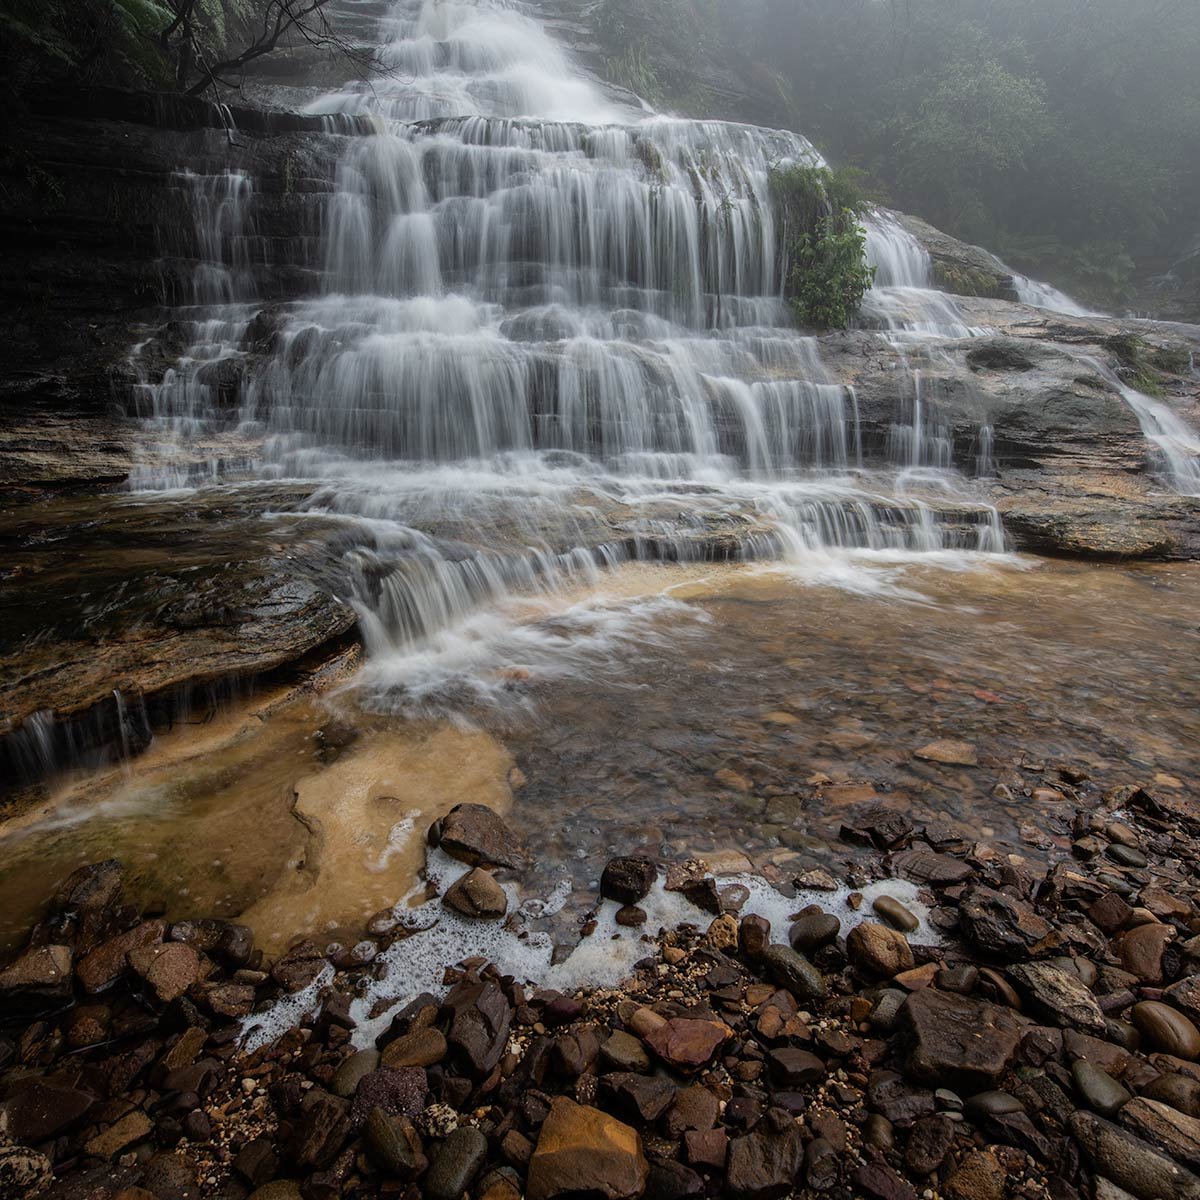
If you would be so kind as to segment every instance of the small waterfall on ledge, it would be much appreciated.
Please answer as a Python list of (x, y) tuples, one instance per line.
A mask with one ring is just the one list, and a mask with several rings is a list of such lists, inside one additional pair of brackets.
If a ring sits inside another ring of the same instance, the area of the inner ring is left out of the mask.
[[(347, 572), (370, 647), (379, 656), (426, 645), (504, 597), (558, 590), (629, 559), (798, 558), (852, 552), (1002, 551), (1004, 540), (996, 510), (974, 498), (961, 470), (991, 463), (989, 432), (982, 424), (960, 462), (953, 431), (938, 416), (936, 369), (947, 344), (974, 335), (951, 298), (931, 288), (928, 254), (888, 216), (871, 214), (865, 224), (877, 279), (863, 312), (865, 335), (898, 355), (896, 421), (886, 445), (865, 456), (858, 397), (823, 365), (818, 340), (795, 331), (782, 297), (768, 175), (774, 165), (823, 161), (801, 136), (736, 124), (650, 116), (601, 95), (529, 15), (503, 5), (403, 2), (381, 22), (382, 53), (395, 74), (342, 88), (308, 105), (311, 114), (371, 117), (376, 135), (328, 139), (340, 150), (313, 268), (321, 273), (319, 294), (259, 314), (249, 266), (262, 262), (252, 181), (238, 175), (180, 176), (194, 217), (200, 268), (181, 314), (193, 346), (158, 380), (146, 365), (142, 409), (167, 439), (194, 440), (223, 423), (259, 440), (256, 477), (312, 481), (311, 511), (348, 532)], [(195, 483), (229, 463), (198, 469), (192, 452), (187, 470), (137, 480), (142, 487)], [(269, 351), (247, 368), (244, 347), (261, 322)], [(247, 370), (234, 398), (225, 381)]]

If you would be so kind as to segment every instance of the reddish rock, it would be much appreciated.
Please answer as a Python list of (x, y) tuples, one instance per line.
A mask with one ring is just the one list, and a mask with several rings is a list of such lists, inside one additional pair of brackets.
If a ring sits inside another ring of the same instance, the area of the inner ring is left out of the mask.
[(686, 1160), (692, 1166), (720, 1170), (724, 1168), (728, 1149), (728, 1135), (724, 1129), (715, 1128), (707, 1130), (690, 1130), (685, 1132), (683, 1140)]
[(1175, 930), (1170, 926), (1157, 923), (1148, 923), (1137, 927), (1121, 935), (1113, 944), (1113, 948), (1122, 966), (1144, 983), (1157, 984), (1163, 981), (1162, 957), (1167, 944), (1175, 938)]
[(99, 944), (76, 964), (76, 976), (84, 991), (95, 994), (112, 985), (128, 967), (128, 955), (136, 950), (162, 942), (166, 927), (162, 920), (149, 920), (141, 923), (130, 930)]
[(722, 1022), (674, 1017), (644, 1036), (644, 1041), (668, 1065), (684, 1073), (692, 1073), (706, 1066), (733, 1031)]
[(182, 943), (167, 943), (140, 946), (129, 953), (128, 960), (133, 971), (143, 977), (162, 1003), (168, 1003), (182, 995), (204, 974), (204, 965), (199, 955), (192, 947)]

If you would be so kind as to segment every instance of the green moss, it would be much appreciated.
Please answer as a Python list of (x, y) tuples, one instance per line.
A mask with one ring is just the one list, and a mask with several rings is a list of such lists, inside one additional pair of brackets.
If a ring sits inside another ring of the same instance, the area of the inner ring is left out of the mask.
[(875, 276), (865, 259), (865, 233), (857, 217), (863, 206), (856, 174), (813, 167), (792, 166), (771, 171), (770, 187), (778, 224), (784, 293), (801, 325), (818, 328), (845, 328), (858, 310)]
[[(1163, 351), (1150, 348), (1141, 337), (1131, 333), (1122, 333), (1106, 339), (1104, 344), (1118, 360), (1117, 374), (1126, 385), (1153, 398), (1163, 396), (1164, 370), (1156, 360)], [(1167, 361), (1178, 361), (1168, 356)]]
[(1001, 283), (998, 277), (983, 270), (965, 266), (956, 268), (944, 263), (935, 265), (934, 273), (937, 283), (945, 290), (961, 296), (995, 297), (1001, 292)]

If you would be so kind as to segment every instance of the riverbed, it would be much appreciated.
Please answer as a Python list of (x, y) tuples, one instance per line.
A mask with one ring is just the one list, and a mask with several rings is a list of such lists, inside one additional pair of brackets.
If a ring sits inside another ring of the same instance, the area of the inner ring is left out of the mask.
[[(41, 802), (0, 828), (0, 938), (18, 945), (55, 882), (79, 864), (112, 856), (128, 864), (133, 898), (174, 918), (200, 914), (242, 918), (270, 951), (307, 936), (323, 945), (356, 939), (370, 915), (418, 892), (427, 825), (457, 802), (474, 801), (499, 809), (533, 852), (535, 866), (520, 879), (526, 896), (548, 897), (566, 880), (585, 898), (610, 855), (640, 850), (669, 857), (701, 855), (731, 871), (751, 869), (784, 886), (796, 873), (872, 856), (838, 837), (844, 823), (874, 804), (938, 826), (940, 837), (986, 841), (1006, 854), (1036, 860), (1069, 842), (1069, 821), (1089, 782), (1193, 792), (1200, 781), (1200, 685), (1193, 666), (1200, 652), (1200, 569), (1186, 564), (1099, 566), (1023, 557), (959, 554), (908, 559), (866, 553), (810, 557), (803, 565), (627, 566), (580, 590), (490, 608), (419, 647), (310, 684), (276, 687), (160, 734), (145, 754), (112, 767), (61, 776)], [(583, 911), (566, 911), (557, 924), (568, 941)], [(964, 744), (951, 753), (917, 754), (938, 742)]]

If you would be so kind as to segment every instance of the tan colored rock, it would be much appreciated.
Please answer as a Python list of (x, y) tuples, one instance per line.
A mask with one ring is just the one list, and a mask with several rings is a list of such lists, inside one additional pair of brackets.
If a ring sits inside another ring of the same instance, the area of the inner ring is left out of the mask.
[(890, 978), (903, 971), (908, 971), (914, 967), (914, 958), (906, 937), (901, 932), (876, 923), (863, 922), (851, 931), (847, 939), (847, 954), (852, 964), (871, 975)]
[(706, 932), (704, 940), (706, 944), (713, 949), (729, 953), (735, 953), (738, 946), (738, 920), (730, 914), (723, 914), (712, 921)]
[(978, 764), (978, 755), (974, 746), (964, 741), (953, 739), (938, 739), (914, 751), (914, 758), (945, 765), (974, 766)]
[(469, 917), (481, 919), (497, 919), (505, 915), (508, 903), (506, 894), (490, 873), (481, 868), (473, 868), (454, 882), (445, 894), (443, 901), (446, 905)]
[(540, 1132), (537, 1144), (530, 1160), (526, 1192), (527, 1200), (554, 1200), (563, 1195), (588, 1194), (608, 1200), (633, 1200), (644, 1192), (649, 1173), (649, 1165), (644, 1155), (640, 1136), (634, 1129), (597, 1109), (578, 1104), (562, 1096), (555, 1098)]
[(118, 1120), (107, 1129), (91, 1138), (84, 1146), (84, 1153), (89, 1156), (110, 1159), (114, 1158), (128, 1147), (146, 1138), (153, 1131), (154, 1125), (148, 1115), (140, 1110), (134, 1110)]

